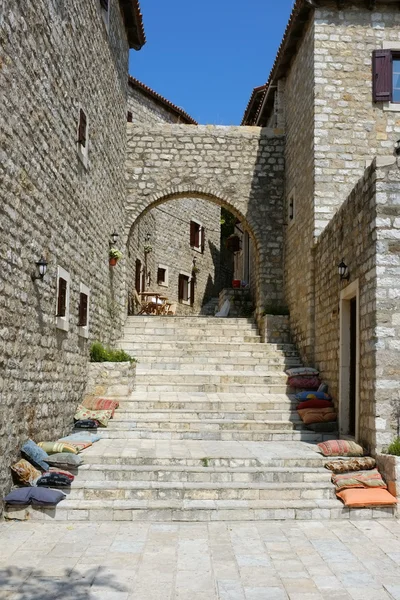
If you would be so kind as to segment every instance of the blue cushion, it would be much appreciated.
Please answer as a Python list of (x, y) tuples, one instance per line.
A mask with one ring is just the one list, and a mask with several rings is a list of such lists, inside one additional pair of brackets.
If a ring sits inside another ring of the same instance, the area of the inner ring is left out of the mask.
[(21, 450), (22, 454), (35, 466), (39, 467), (41, 469), (47, 471), (49, 468), (49, 464), (45, 461), (47, 461), (49, 457), (47, 453), (34, 442), (32, 440), (28, 440), (23, 446)]
[(88, 432), (82, 431), (83, 432), (79, 432), (66, 436), (57, 441), (89, 441), (93, 443), (99, 441), (102, 437), (99, 435)]
[(312, 399), (326, 400), (330, 400), (332, 399), (330, 395), (326, 393), (317, 391), (304, 391), (297, 394), (296, 394), (295, 398), (298, 400), (302, 401)]
[(55, 490), (43, 487), (35, 487), (31, 489), (31, 504), (37, 506), (52, 506), (56, 505), (66, 497), (64, 493), (58, 490)]
[(25, 487), (21, 488), (18, 488), (9, 493), (5, 498), (4, 501), (9, 504), (16, 505), (26, 505), (30, 504), (32, 487)]

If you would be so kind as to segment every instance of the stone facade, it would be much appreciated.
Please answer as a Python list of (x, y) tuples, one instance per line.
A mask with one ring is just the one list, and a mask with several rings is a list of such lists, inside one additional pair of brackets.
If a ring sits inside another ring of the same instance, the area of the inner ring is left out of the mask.
[[(126, 110), (128, 43), (118, 2), (111, 2), (109, 30), (107, 34), (97, 2), (60, 2), (39, 0), (31, 3), (14, 2), (2, 9), (1, 21), (2, 55), (0, 78), (2, 94), (1, 129), (2, 133), (1, 166), (2, 190), (0, 228), (0, 356), (0, 497), (12, 485), (8, 467), (19, 455), (20, 446), (28, 438), (53, 439), (69, 430), (76, 405), (81, 399), (86, 385), (89, 345), (95, 338), (109, 343), (119, 334), (123, 307), (121, 267), (110, 270), (108, 263), (109, 236), (114, 230), (122, 231), (124, 222), (124, 163), (126, 143)], [(66, 270), (70, 277), (69, 304), (69, 331), (56, 328), (57, 266)], [(80, 108), (84, 108), (88, 121), (88, 163), (86, 168), (77, 153), (77, 129)], [(81, 282), (90, 289), (88, 339), (79, 335), (78, 308)], [(48, 270), (43, 280), (32, 281), (31, 275), (42, 253), (48, 262)]]
[(178, 123), (197, 124), (192, 118), (180, 108), (174, 105), (169, 101), (134, 78), (129, 77), (128, 84), (128, 99), (127, 110), (132, 114), (132, 123), (145, 123), (149, 124), (160, 123)]
[(132, 362), (104, 362), (100, 363), (89, 363), (86, 389), (85, 396), (101, 396), (115, 398), (128, 396), (133, 392), (135, 387), (136, 367), (136, 363)]
[(251, 233), (257, 254), (256, 273), (256, 292), (258, 317), (265, 302), (282, 304), (283, 185), (284, 165), (283, 140), (278, 131), (268, 129), (210, 126), (169, 125), (164, 124), (149, 126), (128, 124), (127, 186), (128, 192), (126, 207), (128, 212), (126, 231), (127, 240), (132, 224), (144, 211), (170, 200), (189, 197), (209, 200), (230, 210), (243, 222)]

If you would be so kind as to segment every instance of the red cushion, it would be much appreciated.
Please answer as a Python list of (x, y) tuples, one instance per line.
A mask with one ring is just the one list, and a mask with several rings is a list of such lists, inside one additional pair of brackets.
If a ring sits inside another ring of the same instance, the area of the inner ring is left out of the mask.
[(299, 403), (297, 407), (298, 410), (310, 408), (333, 408), (332, 402), (327, 400), (311, 399), (313, 400), (309, 400)]

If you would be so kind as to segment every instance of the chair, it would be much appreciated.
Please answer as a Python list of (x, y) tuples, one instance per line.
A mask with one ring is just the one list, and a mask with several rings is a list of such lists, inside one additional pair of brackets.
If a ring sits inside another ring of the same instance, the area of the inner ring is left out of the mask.
[(136, 308), (139, 312), (136, 314), (140, 315), (145, 314), (149, 314), (153, 311), (153, 307), (152, 303), (147, 300), (141, 299), (138, 293), (135, 288), (134, 293), (134, 299)]
[(175, 303), (168, 303), (166, 307), (166, 313), (164, 314), (170, 315), (172, 316), (176, 314), (177, 306), (177, 304)]

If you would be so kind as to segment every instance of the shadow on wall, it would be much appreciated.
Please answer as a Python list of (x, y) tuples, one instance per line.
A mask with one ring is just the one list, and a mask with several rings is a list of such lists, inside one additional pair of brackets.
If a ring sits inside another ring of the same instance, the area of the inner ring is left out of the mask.
[[(14, 566), (0, 569), (0, 587), (1, 593), (8, 597), (8, 593), (13, 598), (15, 593), (19, 600), (54, 600), (58, 599), (91, 600), (100, 593), (105, 596), (114, 597), (114, 593), (124, 595), (130, 592), (129, 585), (123, 584), (116, 580), (114, 576), (108, 572), (106, 576), (102, 574), (103, 567), (87, 565), (76, 570), (66, 568), (61, 572), (55, 571), (56, 567), (49, 568), (44, 571), (27, 567), (22, 568)], [(61, 553), (58, 560), (62, 560)]]

